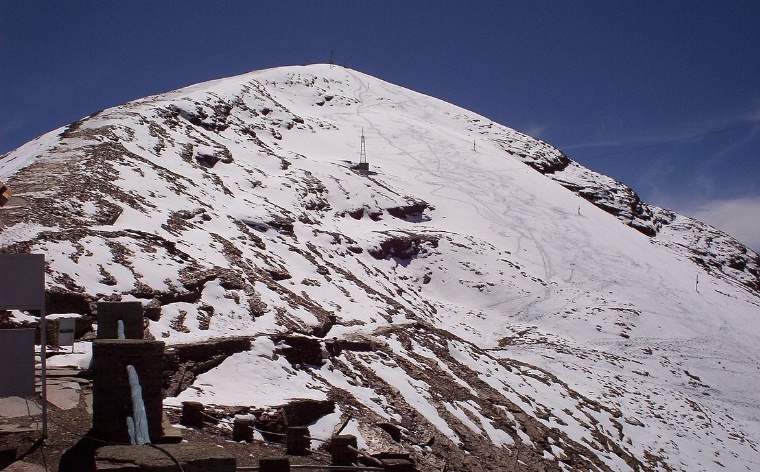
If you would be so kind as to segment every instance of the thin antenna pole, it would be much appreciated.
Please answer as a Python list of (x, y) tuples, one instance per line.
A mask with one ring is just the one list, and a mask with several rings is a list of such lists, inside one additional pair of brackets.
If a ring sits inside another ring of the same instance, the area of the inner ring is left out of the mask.
[(360, 163), (366, 163), (367, 161), (365, 142), (365, 137), (363, 133), (363, 129), (362, 127), (361, 136), (360, 157)]

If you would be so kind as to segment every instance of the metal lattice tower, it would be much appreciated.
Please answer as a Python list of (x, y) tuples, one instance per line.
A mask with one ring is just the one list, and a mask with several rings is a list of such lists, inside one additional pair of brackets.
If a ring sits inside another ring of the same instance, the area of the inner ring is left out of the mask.
[(367, 164), (367, 160), (365, 144), (365, 137), (363, 133), (363, 127), (362, 129), (361, 139), (360, 152), (360, 161), (359, 159), (360, 164)]

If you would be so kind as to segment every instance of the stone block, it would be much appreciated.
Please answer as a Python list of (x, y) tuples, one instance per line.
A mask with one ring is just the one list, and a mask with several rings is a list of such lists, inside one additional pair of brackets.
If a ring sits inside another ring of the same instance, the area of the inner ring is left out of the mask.
[(306, 427), (289, 427), (286, 431), (286, 449), (288, 455), (301, 456), (307, 455), (311, 440), (309, 434), (309, 429)]
[(98, 302), (97, 307), (97, 339), (118, 339), (118, 321), (121, 320), (124, 325), (125, 339), (143, 339), (144, 326), (143, 325), (143, 309), (142, 302)]
[(204, 406), (201, 402), (186, 401), (182, 403), (182, 413), (180, 422), (183, 426), (202, 429), (203, 427), (204, 419), (203, 414)]
[(266, 458), (259, 460), (259, 472), (290, 472), (290, 464), (288, 458)]
[(253, 441), (254, 423), (255, 420), (252, 418), (235, 418), (233, 425), (232, 437), (233, 441), (239, 442), (240, 441), (244, 441), (249, 443)]
[(356, 462), (358, 458), (358, 454), (353, 449), (357, 449), (357, 438), (352, 435), (332, 435), (330, 449), (331, 447), (332, 465), (339, 466), (349, 466)]
[[(147, 445), (141, 446), (106, 446), (98, 449), (95, 458), (95, 471), (102, 471), (122, 470), (127, 471), (173, 472), (177, 470), (177, 466), (171, 456), (177, 459), (185, 472), (235, 472), (237, 467), (236, 459), (233, 454), (222, 449), (203, 445), (179, 444), (167, 444), (156, 447)], [(122, 469), (113, 469), (114, 466), (131, 467)]]

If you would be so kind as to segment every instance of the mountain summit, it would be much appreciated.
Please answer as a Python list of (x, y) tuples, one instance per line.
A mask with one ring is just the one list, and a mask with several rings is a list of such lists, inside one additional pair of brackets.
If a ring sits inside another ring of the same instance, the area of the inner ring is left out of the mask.
[[(461, 108), (340, 66), (315, 65), (270, 69), (195, 85), (104, 110), (50, 133), (0, 157), (0, 178), (14, 193), (0, 213), (0, 251), (46, 254), (49, 311), (93, 314), (96, 301), (138, 300), (153, 311), (145, 332), (175, 348), (197, 343), (234, 347), (197, 360), (175, 356), (166, 387), (168, 407), (189, 400), (254, 412), (276, 428), (308, 423), (313, 437), (326, 437), (345, 420), (363, 449), (406, 451), (422, 471), (549, 470), (582, 471), (760, 470), (760, 360), (760, 258), (736, 240), (698, 221), (643, 203), (629, 187), (581, 166), (550, 145)], [(357, 168), (363, 138), (369, 169)]]

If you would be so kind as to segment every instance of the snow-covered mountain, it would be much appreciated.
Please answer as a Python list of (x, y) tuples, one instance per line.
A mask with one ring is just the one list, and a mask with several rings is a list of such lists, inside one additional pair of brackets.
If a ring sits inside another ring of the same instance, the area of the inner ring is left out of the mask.
[[(148, 333), (174, 347), (170, 367), (179, 374), (167, 381), (167, 406), (190, 400), (257, 412), (261, 427), (308, 422), (314, 437), (326, 437), (345, 419), (365, 450), (407, 450), (423, 471), (536, 470), (630, 471), (760, 470), (760, 360), (760, 258), (736, 240), (698, 221), (643, 203), (629, 187), (580, 166), (550, 145), (455, 106), (340, 66), (313, 65), (272, 69), (204, 83), (108, 109), (54, 131), (0, 157), (0, 179), (13, 190), (12, 202), (0, 210), (0, 251), (45, 253), (48, 264), (49, 311), (91, 314), (97, 301), (138, 300), (162, 313), (149, 322)], [(371, 172), (356, 171), (362, 133)], [(191, 348), (199, 341), (213, 341), (205, 351)]]

